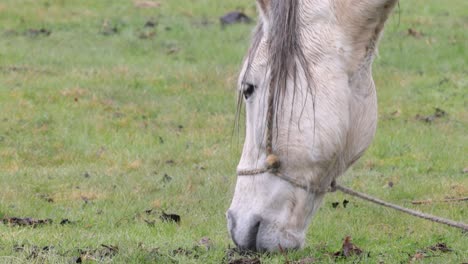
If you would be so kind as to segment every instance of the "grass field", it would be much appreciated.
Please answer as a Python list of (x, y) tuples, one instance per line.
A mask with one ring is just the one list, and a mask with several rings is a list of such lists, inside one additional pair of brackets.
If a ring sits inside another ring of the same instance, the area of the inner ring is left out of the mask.
[[(224, 213), (229, 205), (235, 181), (235, 168), (240, 155), (242, 135), (233, 134), (235, 106), (235, 84), (241, 60), (248, 46), (252, 25), (236, 25), (221, 29), (217, 18), (225, 13), (240, 8), (255, 18), (255, 1), (180, 0), (160, 1), (159, 7), (141, 7), (130, 0), (101, 1), (81, 0), (1, 0), (0, 9), (0, 218), (23, 217), (51, 219), (54, 223), (35, 226), (16, 226), (0, 223), (0, 263), (68, 263), (76, 261), (114, 263), (217, 263), (229, 261), (231, 243), (227, 231)], [(438, 200), (468, 196), (467, 158), (468, 148), (468, 69), (467, 65), (468, 21), (466, 0), (404, 0), (389, 21), (374, 68), (379, 100), (379, 127), (373, 144), (366, 154), (340, 181), (345, 185), (395, 203), (459, 221), (468, 221), (468, 206), (466, 202), (413, 205), (412, 200)], [(317, 263), (468, 263), (468, 238), (466, 233), (388, 210), (338, 193), (329, 194), (310, 227), (305, 249), (287, 254), (289, 262), (313, 256)], [(332, 254), (340, 249), (343, 239), (347, 234), (366, 254), (347, 258), (335, 258)], [(283, 254), (257, 255), (263, 263), (285, 263), (286, 258)], [(179, 224), (165, 222), (160, 219), (162, 211), (182, 217)], [(429, 250), (438, 243), (444, 243), (451, 251)], [(209, 249), (198, 242), (202, 237), (211, 241)], [(347, 207), (331, 205), (345, 199), (350, 201)], [(434, 115), (436, 108), (442, 109), (444, 114)]]

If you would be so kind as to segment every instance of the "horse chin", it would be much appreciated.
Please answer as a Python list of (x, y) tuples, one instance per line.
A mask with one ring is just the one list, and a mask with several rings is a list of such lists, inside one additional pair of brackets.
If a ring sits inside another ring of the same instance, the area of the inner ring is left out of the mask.
[[(284, 228), (280, 228), (275, 224), (271, 224), (262, 220), (256, 228), (251, 229), (247, 232), (242, 232), (246, 230), (239, 229), (237, 233), (231, 233), (232, 238), (238, 248), (242, 251), (271, 252), (287, 250), (296, 250), (303, 247), (305, 239), (305, 230), (289, 230)], [(250, 231), (254, 229), (254, 233)]]
[[(302, 248), (304, 244), (305, 238), (305, 231), (301, 231), (277, 230), (263, 230), (261, 225), (257, 238), (256, 250), (260, 252), (272, 252), (292, 250), (296, 250)], [(264, 228), (267, 229), (268, 227)]]

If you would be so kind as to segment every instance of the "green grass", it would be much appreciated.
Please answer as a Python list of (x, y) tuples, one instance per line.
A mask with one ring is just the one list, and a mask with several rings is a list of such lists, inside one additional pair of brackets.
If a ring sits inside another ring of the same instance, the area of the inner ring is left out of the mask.
[[(235, 181), (235, 167), (240, 155), (241, 139), (232, 135), (235, 109), (235, 85), (240, 63), (248, 45), (252, 25), (236, 25), (222, 30), (218, 23), (218, 16), (241, 7), (248, 15), (255, 16), (254, 1), (185, 1), (181, 0), (161, 1), (160, 8), (138, 8), (130, 1), (3, 0), (0, 7), (0, 217), (17, 217), (52, 218), (54, 224), (37, 227), (11, 227), (0, 223), (0, 263), (67, 263), (79, 254), (78, 249), (101, 249), (101, 244), (117, 246), (120, 250), (114, 257), (103, 257), (102, 262), (127, 263), (220, 263), (231, 243), (227, 233), (224, 213), (229, 205)], [(411, 205), (412, 200), (438, 199), (468, 196), (468, 176), (461, 171), (468, 166), (467, 60), (467, 2), (463, 0), (441, 1), (401, 1), (400, 7), (390, 19), (374, 67), (374, 75), (378, 88), (380, 122), (375, 140), (366, 154), (341, 180), (346, 185), (399, 204), (460, 221), (468, 221), (467, 203), (435, 203), (427, 205)], [(312, 256), (320, 262), (407, 263), (415, 253), (439, 242), (446, 243), (453, 251), (446, 253), (428, 251), (421, 263), (460, 263), (468, 261), (468, 237), (460, 231), (407, 216), (337, 193), (329, 194), (309, 229), (306, 249), (288, 254), (289, 261)], [(338, 251), (346, 234), (352, 236), (354, 242), (369, 254), (347, 259), (335, 259), (328, 253)], [(180, 225), (161, 222), (156, 214), (147, 215), (144, 211), (152, 208), (181, 215)], [(192, 249), (202, 237), (209, 237), (213, 244), (210, 250), (198, 249), (189, 254), (171, 254), (177, 248)], [(416, 115), (429, 116), (436, 107), (446, 110), (447, 115), (429, 124), (416, 119)], [(259, 256), (266, 263), (285, 263), (283, 254)], [(28, 29), (50, 29), (50, 36), (32, 36)], [(332, 209), (331, 202), (351, 200), (347, 208)], [(406, 34), (409, 27), (424, 35), (418, 39)], [(158, 21), (157, 28), (143, 28), (147, 20)], [(72, 225), (59, 225), (62, 218), (74, 221)], [(117, 34), (101, 34), (113, 27), (117, 28)], [(168, 182), (163, 181), (165, 173), (173, 179)], [(54, 246), (50, 251), (38, 250), (46, 246)]]

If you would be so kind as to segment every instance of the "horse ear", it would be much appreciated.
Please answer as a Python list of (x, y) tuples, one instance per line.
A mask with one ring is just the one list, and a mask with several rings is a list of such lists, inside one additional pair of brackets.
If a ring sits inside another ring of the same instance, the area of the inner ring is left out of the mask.
[(257, 0), (257, 4), (260, 15), (262, 18), (264, 22), (268, 21), (269, 17), (270, 4), (270, 0)]

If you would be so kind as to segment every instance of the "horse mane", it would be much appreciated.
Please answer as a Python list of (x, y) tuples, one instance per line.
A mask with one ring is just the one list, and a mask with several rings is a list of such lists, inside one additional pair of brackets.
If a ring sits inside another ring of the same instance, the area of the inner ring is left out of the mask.
[[(267, 36), (268, 57), (267, 62), (267, 66), (269, 73), (267, 82), (270, 89), (265, 89), (265, 96), (271, 90), (274, 95), (274, 114), (277, 130), (278, 120), (283, 106), (285, 94), (288, 89), (292, 89), (292, 101), (294, 102), (296, 93), (299, 89), (298, 84), (299, 70), (304, 73), (307, 86), (307, 92), (304, 100), (307, 100), (308, 95), (312, 96), (313, 107), (315, 108), (315, 102), (314, 93), (311, 85), (313, 80), (309, 71), (309, 67), (302, 46), (299, 27), (300, 23), (299, 6), (299, 1), (277, 0), (271, 0), (268, 8), (264, 10), (268, 18), (268, 27), (261, 19), (258, 23), (254, 31), (247, 57), (247, 68), (242, 78), (245, 80), (263, 37)], [(242, 106), (242, 91), (240, 91), (238, 98), (238, 105), (237, 118)], [(293, 86), (288, 88), (287, 84), (289, 80), (292, 80)]]

